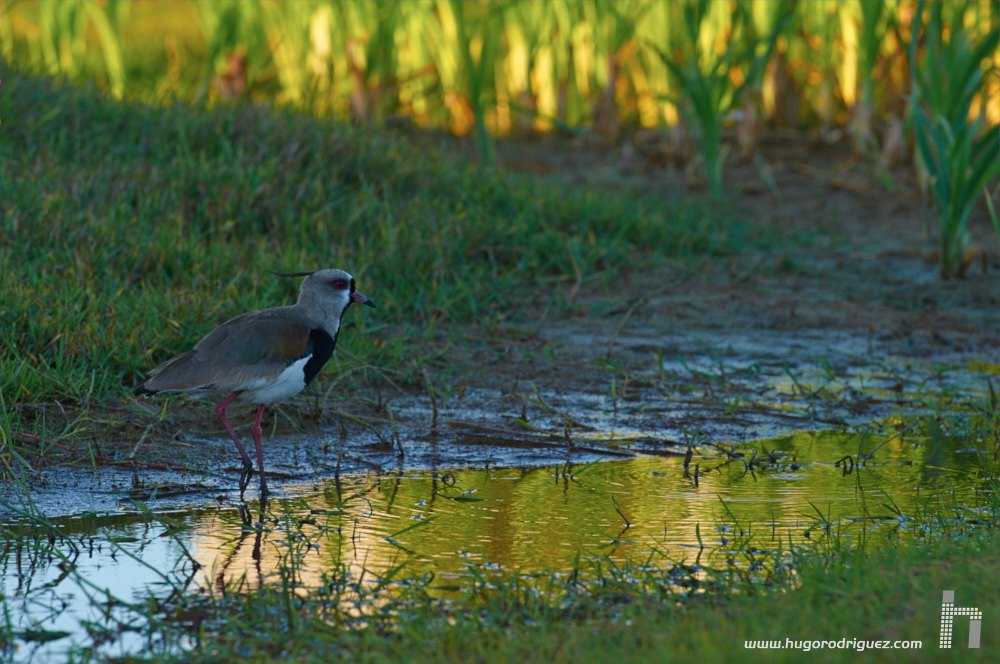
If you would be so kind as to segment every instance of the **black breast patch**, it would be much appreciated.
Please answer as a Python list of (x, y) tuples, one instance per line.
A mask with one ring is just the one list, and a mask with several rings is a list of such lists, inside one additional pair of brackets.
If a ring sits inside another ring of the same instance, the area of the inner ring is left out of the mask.
[(303, 369), (304, 373), (304, 381), (307, 386), (330, 358), (334, 350), (336, 342), (336, 338), (329, 335), (325, 330), (319, 329), (312, 329), (309, 334), (308, 351), (310, 356)]

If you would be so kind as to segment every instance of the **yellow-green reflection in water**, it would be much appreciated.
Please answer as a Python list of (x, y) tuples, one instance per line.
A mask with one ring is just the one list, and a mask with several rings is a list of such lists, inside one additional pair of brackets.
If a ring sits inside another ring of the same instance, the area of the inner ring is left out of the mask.
[[(433, 572), (444, 579), (464, 574), (473, 566), (522, 572), (570, 570), (582, 555), (592, 554), (618, 561), (642, 559), (654, 552), (671, 560), (722, 566), (725, 556), (743, 548), (814, 544), (834, 537), (872, 540), (900, 537), (955, 516), (958, 508), (975, 511), (982, 501), (977, 488), (984, 462), (978, 455), (958, 452), (953, 445), (927, 445), (908, 439), (828, 433), (807, 433), (756, 443), (756, 451), (741, 458), (702, 457), (692, 462), (686, 478), (681, 458), (648, 457), (569, 468), (468, 470), (353, 476), (303, 489), (297, 497), (272, 501), (261, 535), (242, 529), (230, 510), (192, 514), (191, 553), (221, 581), (247, 573), (253, 585), (273, 582), (293, 551), (300, 584), (314, 584), (335, 565), (375, 576), (404, 563), (407, 575)], [(857, 458), (859, 449), (874, 455), (849, 473), (835, 463), (847, 454)]]
[[(927, 531), (966, 527), (990, 506), (995, 476), (991, 451), (976, 451), (976, 440), (956, 440), (930, 427), (919, 436), (901, 437), (837, 433), (807, 433), (728, 447), (704, 446), (685, 471), (682, 457), (647, 457), (573, 467), (415, 471), (393, 474), (350, 475), (292, 489), (269, 505), (261, 527), (243, 524), (236, 509), (214, 505), (160, 515), (133, 512), (57, 519), (62, 539), (38, 541), (0, 553), (0, 587), (18, 630), (41, 628), (70, 635), (20, 652), (15, 661), (61, 657), (68, 643), (85, 637), (82, 620), (97, 620), (104, 612), (108, 594), (127, 602), (170, 592), (196, 592), (206, 584), (230, 590), (265, 587), (318, 588), (327, 580), (349, 578), (373, 588), (378, 577), (404, 579), (434, 574), (428, 590), (446, 595), (473, 575), (542, 572), (588, 574), (587, 558), (644, 564), (666, 571), (673, 562), (700, 563), (692, 572), (699, 579), (733, 564), (751, 569), (758, 550), (787, 553), (790, 546), (823, 546), (840, 541), (879, 545), (884, 540), (919, 536)], [(141, 635), (125, 631), (101, 649), (105, 655), (126, 655), (142, 648)], [(185, 551), (204, 567), (194, 571)], [(836, 465), (850, 455), (856, 465)], [(361, 610), (349, 599), (345, 610)]]

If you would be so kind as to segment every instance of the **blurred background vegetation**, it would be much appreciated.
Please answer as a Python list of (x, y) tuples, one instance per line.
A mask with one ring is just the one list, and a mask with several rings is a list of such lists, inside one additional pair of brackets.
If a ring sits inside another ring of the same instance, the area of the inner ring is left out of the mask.
[(158, 103), (180, 100), (213, 105), (246, 99), (300, 109), (312, 114), (367, 123), (402, 120), (415, 126), (474, 136), (482, 161), (493, 162), (492, 136), (553, 130), (595, 135), (611, 143), (656, 131), (671, 159), (701, 174), (714, 196), (723, 194), (723, 164), (729, 152), (755, 157), (761, 132), (778, 129), (848, 132), (857, 150), (886, 167), (912, 162), (939, 218), (942, 270), (946, 276), (962, 273), (969, 213), (1000, 170), (1000, 48), (1000, 0), (931, 1), (915, 0), (419, 0), (380, 2), (369, 0), (0, 0), (0, 57), (23, 69), (102, 85), (111, 95)]

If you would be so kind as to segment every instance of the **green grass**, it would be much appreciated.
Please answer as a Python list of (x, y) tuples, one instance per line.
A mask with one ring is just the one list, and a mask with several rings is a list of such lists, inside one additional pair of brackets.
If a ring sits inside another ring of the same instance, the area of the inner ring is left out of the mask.
[[(939, 227), (941, 272), (944, 277), (962, 276), (968, 265), (967, 253), (972, 242), (968, 229), (970, 214), (981, 195), (985, 198), (994, 227), (1000, 240), (1000, 220), (993, 209), (988, 187), (1000, 174), (1000, 131), (987, 125), (983, 108), (974, 116), (972, 112), (976, 92), (982, 85), (985, 76), (980, 63), (1000, 45), (1000, 33), (994, 31), (976, 43), (966, 31), (956, 26), (945, 43), (941, 4), (933, 4), (930, 9), (926, 53), (921, 63), (913, 62), (913, 86), (916, 92), (911, 100), (911, 105), (918, 153), (927, 172), (930, 196)], [(921, 1), (917, 11), (924, 9)]]
[(421, 594), (427, 582), (410, 589), (405, 598), (381, 607), (366, 627), (351, 629), (338, 624), (338, 608), (319, 592), (291, 602), (280, 589), (214, 600), (208, 613), (222, 629), (204, 629), (192, 654), (194, 661), (225, 661), (233, 657), (325, 659), (338, 657), (353, 661), (502, 662), (527, 661), (730, 662), (734, 661), (825, 662), (853, 661), (860, 656), (855, 649), (749, 651), (746, 640), (838, 641), (842, 639), (923, 641), (922, 649), (879, 652), (878, 661), (995, 661), (998, 645), (991, 631), (985, 628), (979, 652), (966, 649), (968, 621), (956, 620), (955, 639), (950, 653), (937, 647), (942, 590), (956, 590), (957, 605), (978, 607), (985, 613), (984, 625), (1000, 612), (1000, 599), (976, 580), (990, 577), (1000, 561), (1000, 545), (995, 541), (976, 539), (889, 549), (875, 555), (851, 552), (833, 557), (804, 555), (796, 572), (800, 589), (728, 597), (710, 594), (700, 599), (655, 583), (656, 572), (635, 568), (619, 574), (606, 573), (595, 583), (576, 587), (557, 579), (529, 580), (513, 577), (488, 589), (482, 583), (470, 582), (458, 599), (443, 603)]
[(562, 186), (547, 181), (493, 174), (461, 160), (448, 160), (413, 147), (400, 137), (254, 106), (208, 111), (179, 104), (165, 108), (112, 101), (102, 94), (3, 71), (0, 94), (0, 256), (0, 386), (7, 409), (47, 402), (86, 404), (120, 399), (148, 368), (191, 345), (216, 324), (239, 312), (293, 301), (299, 280), (276, 278), (269, 270), (302, 270), (338, 265), (355, 273), (360, 288), (380, 305), (376, 312), (352, 313), (334, 361), (420, 380), (421, 341), (446, 324), (493, 321), (513, 316), (532, 301), (561, 305), (558, 286), (581, 272), (599, 284), (616, 283), (666, 257), (728, 252), (747, 241), (744, 221), (723, 221), (702, 204), (660, 202), (625, 192)]

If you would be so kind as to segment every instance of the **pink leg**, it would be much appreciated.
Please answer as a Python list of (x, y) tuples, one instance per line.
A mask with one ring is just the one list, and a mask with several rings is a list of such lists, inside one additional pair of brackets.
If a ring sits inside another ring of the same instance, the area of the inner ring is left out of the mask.
[(242, 460), (242, 466), (240, 478), (240, 493), (241, 499), (246, 488), (249, 483), (252, 472), (252, 463), (249, 456), (243, 447), (237, 435), (225, 417), (225, 409), (230, 403), (240, 396), (241, 392), (238, 391), (233, 393), (221, 402), (215, 406), (215, 411), (227, 431), (236, 445)]
[(261, 422), (265, 407), (262, 403), (258, 409), (255, 421), (252, 430), (258, 463), (258, 469), (260, 480), (260, 489), (262, 500), (265, 500), (268, 493), (263, 463), (263, 457), (261, 443), (262, 431)]

